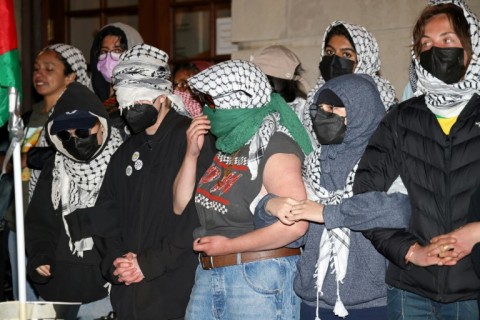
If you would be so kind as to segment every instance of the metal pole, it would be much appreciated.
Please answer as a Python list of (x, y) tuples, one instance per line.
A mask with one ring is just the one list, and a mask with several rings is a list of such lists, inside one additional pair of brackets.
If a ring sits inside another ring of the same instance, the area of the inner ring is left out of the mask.
[(13, 153), (13, 163), (15, 206), (16, 226), (17, 248), (17, 266), (19, 298), (20, 303), (26, 303), (26, 270), (25, 247), (24, 228), (23, 199), (21, 173), (21, 144), (23, 136), (23, 123), (20, 114), (20, 108), (18, 92), (14, 87), (9, 87), (9, 113), (10, 111), (9, 128), (10, 132), (13, 136), (12, 143), (15, 143)]

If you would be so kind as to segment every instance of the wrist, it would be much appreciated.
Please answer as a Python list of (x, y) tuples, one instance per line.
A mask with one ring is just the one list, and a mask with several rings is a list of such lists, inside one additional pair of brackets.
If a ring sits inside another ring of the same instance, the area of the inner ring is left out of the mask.
[(276, 197), (274, 194), (268, 193), (259, 201), (259, 205), (264, 207), (263, 208), (263, 209), (268, 215), (273, 216), (274, 216), (270, 210), (271, 208), (267, 205), (269, 204), (271, 199), (276, 198)]
[(416, 250), (418, 246), (418, 242), (416, 242), (412, 245), (411, 245), (405, 256), (405, 264), (412, 263), (413, 263), (413, 258)]
[(325, 205), (320, 204), (320, 208), (319, 213), (321, 218), (319, 219), (321, 220), (320, 223), (324, 223), (325, 221), (324, 213), (325, 211)]

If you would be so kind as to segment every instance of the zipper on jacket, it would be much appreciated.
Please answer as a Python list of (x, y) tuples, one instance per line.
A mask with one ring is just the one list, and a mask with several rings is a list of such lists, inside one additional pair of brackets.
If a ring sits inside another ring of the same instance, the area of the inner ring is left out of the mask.
[[(452, 144), (452, 140), (450, 137), (451, 132), (446, 138), (446, 146), (444, 154), (445, 160), (446, 175), (445, 180), (445, 209), (444, 216), (442, 220), (444, 221), (446, 230), (452, 230), (451, 204), (451, 185), (450, 187), (451, 179), (451, 164)], [(443, 297), (445, 293), (445, 287), (448, 280), (447, 278), (448, 268), (444, 268), (440, 267), (438, 271), (438, 301), (442, 302), (444, 300)]]

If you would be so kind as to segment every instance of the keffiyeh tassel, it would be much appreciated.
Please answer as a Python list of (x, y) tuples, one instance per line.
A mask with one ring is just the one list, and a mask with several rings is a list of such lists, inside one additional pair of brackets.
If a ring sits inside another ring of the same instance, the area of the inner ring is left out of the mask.
[[(317, 296), (316, 320), (321, 320), (318, 313), (319, 307), (319, 296), (323, 295), (322, 289), (329, 265), (332, 270), (332, 274), (335, 274), (337, 289), (337, 297), (334, 309), (334, 314), (340, 317), (346, 317), (348, 313), (340, 297), (340, 286), (344, 281), (347, 272), (350, 242), (350, 229), (346, 228), (337, 228), (329, 230), (324, 228), (320, 241), (318, 258), (316, 266), (316, 270), (313, 276), (316, 280)], [(347, 177), (346, 181), (345, 188), (331, 192), (320, 186), (320, 173), (318, 170), (319, 166), (310, 166), (306, 168), (307, 176), (316, 176), (316, 179), (306, 181), (308, 198), (320, 203), (328, 205), (333, 205), (341, 203), (343, 199), (350, 198), (353, 194), (353, 181), (359, 163), (357, 163)], [(309, 156), (316, 157), (317, 150)]]

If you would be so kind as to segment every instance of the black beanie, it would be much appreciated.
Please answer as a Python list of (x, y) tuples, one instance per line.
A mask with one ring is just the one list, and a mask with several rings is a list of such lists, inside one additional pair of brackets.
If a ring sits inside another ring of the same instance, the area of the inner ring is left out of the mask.
[(344, 107), (344, 103), (342, 101), (332, 90), (328, 89), (321, 90), (316, 100), (316, 105), (322, 104), (326, 104), (331, 105), (337, 107)]

